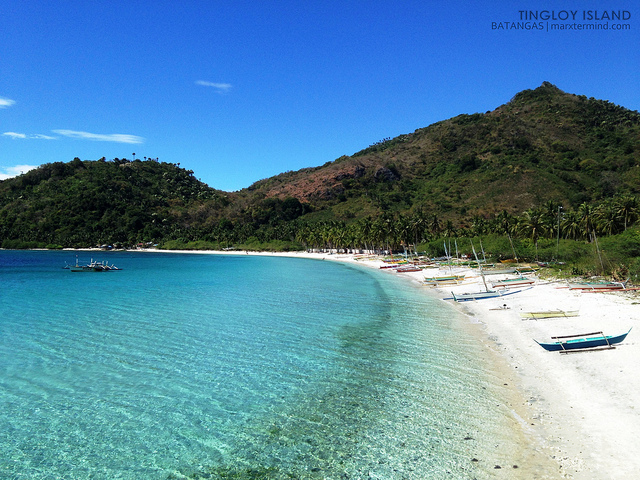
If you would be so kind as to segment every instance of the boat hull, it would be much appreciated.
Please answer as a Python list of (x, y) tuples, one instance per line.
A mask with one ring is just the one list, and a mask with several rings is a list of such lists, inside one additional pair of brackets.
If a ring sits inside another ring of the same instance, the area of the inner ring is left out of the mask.
[(556, 311), (549, 311), (527, 312), (521, 312), (520, 314), (522, 318), (531, 319), (558, 318), (569, 317), (574, 317), (579, 315), (579, 311), (562, 311), (558, 310)]
[(500, 288), (507, 287), (505, 288), (514, 287), (519, 287), (531, 285), (535, 284), (534, 280), (527, 279), (525, 280), (507, 280), (503, 281), (491, 282), (493, 288)]
[(503, 290), (499, 290), (495, 291), (470, 293), (459, 294), (457, 295), (452, 292), (452, 297), (446, 299), (452, 299), (457, 302), (471, 301), (478, 300), (501, 297), (521, 292), (522, 290), (509, 291)]
[(551, 343), (546, 343), (536, 342), (547, 351), (563, 351), (583, 349), (587, 349), (597, 347), (610, 346), (624, 341), (630, 330), (623, 334), (615, 336), (603, 336), (588, 338), (577, 338), (570, 340)]
[(64, 267), (72, 272), (97, 272), (116, 271), (121, 269), (114, 265), (110, 265), (106, 262), (98, 262), (92, 260), (91, 263), (84, 265), (79, 265), (77, 261), (75, 265), (68, 265)]

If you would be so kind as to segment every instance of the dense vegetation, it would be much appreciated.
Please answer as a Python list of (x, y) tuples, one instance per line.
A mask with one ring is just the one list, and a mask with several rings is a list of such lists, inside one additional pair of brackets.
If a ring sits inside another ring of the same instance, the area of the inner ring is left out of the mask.
[(520, 92), (510, 102), (484, 114), (461, 115), (399, 137), (382, 140), (361, 151), (326, 164), (265, 179), (237, 193), (214, 190), (177, 165), (150, 160), (105, 159), (51, 163), (0, 184), (0, 244), (3, 248), (118, 246), (155, 243), (168, 248), (231, 248), (280, 250), (310, 248), (401, 250), (424, 250), (435, 256), (443, 254), (443, 238), (469, 250), (469, 238), (482, 239), (495, 259), (517, 256), (530, 260), (573, 260), (575, 270), (584, 273), (637, 274), (640, 238), (636, 225), (640, 212), (640, 114), (605, 101), (568, 94), (545, 82), (540, 88)]
[(195, 179), (192, 172), (152, 160), (144, 161), (115, 160), (82, 161), (77, 158), (69, 163), (58, 162), (44, 165), (16, 178), (0, 182), (0, 237), (4, 248), (25, 242), (41, 246), (86, 246), (110, 243), (130, 245), (144, 240), (157, 241), (188, 228), (199, 213), (201, 223), (206, 224), (207, 213), (201, 211), (204, 204), (212, 208), (224, 206), (228, 201), (225, 194), (216, 191)]
[(608, 102), (564, 93), (546, 82), (539, 88), (519, 93), (509, 102), (490, 112), (458, 116), (392, 139), (385, 139), (349, 157), (342, 157), (319, 168), (290, 172), (256, 183), (245, 193), (251, 198), (276, 196), (280, 198), (291, 196), (310, 204), (317, 213), (314, 218), (349, 220), (386, 213), (429, 212), (461, 224), (468, 223), (476, 215), (488, 217), (504, 210), (519, 215), (526, 209), (538, 207), (550, 199), (575, 210), (582, 203), (590, 203), (625, 194), (638, 195), (640, 187), (640, 114)]

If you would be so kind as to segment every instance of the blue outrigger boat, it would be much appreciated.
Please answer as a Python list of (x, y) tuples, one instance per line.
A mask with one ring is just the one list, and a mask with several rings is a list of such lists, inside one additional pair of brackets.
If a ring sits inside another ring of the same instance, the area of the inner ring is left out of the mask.
[(613, 345), (624, 341), (630, 330), (623, 334), (615, 336), (605, 336), (603, 332), (596, 332), (584, 334), (565, 336), (551, 337), (556, 342), (550, 343), (542, 343), (534, 340), (547, 351), (563, 351), (587, 349), (597, 347), (607, 347), (612, 348)]

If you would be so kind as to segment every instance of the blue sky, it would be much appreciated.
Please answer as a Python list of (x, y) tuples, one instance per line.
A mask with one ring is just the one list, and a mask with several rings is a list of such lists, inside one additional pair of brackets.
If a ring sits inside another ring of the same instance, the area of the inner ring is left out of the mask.
[[(573, 1), (474, 2), (421, 0), (404, 2), (298, 1), (78, 1), (45, 2), (27, 0), (5, 3), (0, 21), (3, 33), (0, 39), (0, 180), (41, 164), (60, 161), (145, 157), (182, 165), (211, 187), (233, 192), (281, 172), (319, 165), (356, 152), (384, 138), (407, 133), (462, 113), (485, 112), (505, 103), (518, 92), (549, 81), (565, 91), (607, 100), (634, 110), (640, 110), (640, 6), (630, 1), (605, 2), (614, 6), (602, 9), (603, 2)], [(550, 24), (607, 23), (606, 19), (582, 22), (583, 12), (596, 10), (599, 18), (606, 12), (630, 12), (629, 20), (609, 21), (609, 30), (545, 30)], [(575, 10), (577, 20), (537, 21), (544, 29), (493, 28), (520, 21), (520, 10), (543, 12), (562, 17)], [(625, 30), (612, 30), (612, 23), (628, 25)]]

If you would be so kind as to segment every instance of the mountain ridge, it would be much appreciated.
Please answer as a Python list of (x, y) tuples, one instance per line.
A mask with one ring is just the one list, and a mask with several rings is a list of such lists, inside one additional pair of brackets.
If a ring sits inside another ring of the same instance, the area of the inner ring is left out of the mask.
[[(463, 114), (370, 146), (350, 156), (344, 156), (321, 167), (313, 167), (285, 173), (257, 182), (240, 193), (259, 192), (265, 197), (293, 198), (322, 206), (365, 180), (381, 183), (404, 179), (413, 182), (432, 183), (436, 193), (446, 194), (447, 190), (432, 181), (439, 175), (450, 176), (450, 185), (456, 185), (455, 176), (468, 177), (470, 172), (485, 173), (479, 176), (498, 189), (506, 189), (508, 185), (486, 175), (487, 170), (499, 171), (512, 182), (516, 181), (517, 196), (505, 196), (507, 203), (518, 203), (514, 210), (522, 210), (551, 198), (575, 205), (593, 199), (580, 194), (580, 189), (554, 187), (550, 193), (547, 185), (532, 180), (531, 173), (541, 174), (553, 184), (557, 184), (556, 177), (561, 176), (564, 183), (589, 183), (581, 171), (614, 172), (625, 165), (616, 164), (607, 153), (601, 151), (608, 135), (610, 142), (627, 144), (620, 150), (627, 167), (638, 162), (638, 136), (639, 114), (609, 102), (566, 93), (545, 81), (539, 88), (519, 92), (507, 103), (485, 113)], [(462, 201), (466, 210), (476, 210), (480, 214), (511, 207), (484, 194), (471, 178), (471, 195)], [(446, 211), (449, 207), (439, 208), (424, 193), (415, 196), (414, 202), (431, 209)], [(600, 192), (594, 192), (593, 197), (600, 198), (611, 194), (611, 186), (603, 179)], [(453, 197), (462, 200), (459, 187), (453, 187)], [(626, 185), (626, 190), (635, 191), (636, 186)], [(633, 171), (633, 179), (639, 179), (638, 172)], [(616, 177), (608, 173), (604, 177)]]
[(640, 114), (610, 102), (564, 92), (547, 81), (535, 89), (520, 91), (506, 103), (484, 113), (462, 114), (377, 143), (319, 166), (283, 173), (257, 182), (237, 192), (223, 192), (197, 181), (192, 171), (155, 160), (102, 159), (45, 164), (18, 177), (0, 181), (0, 241), (29, 238), (41, 244), (84, 245), (95, 243), (131, 243), (143, 239), (155, 241), (180, 238), (189, 241), (201, 238), (245, 239), (283, 223), (328, 221), (350, 223), (361, 219), (403, 215), (433, 216), (462, 226), (470, 224), (473, 218), (489, 218), (503, 212), (514, 216), (549, 202), (568, 208), (640, 192)]

